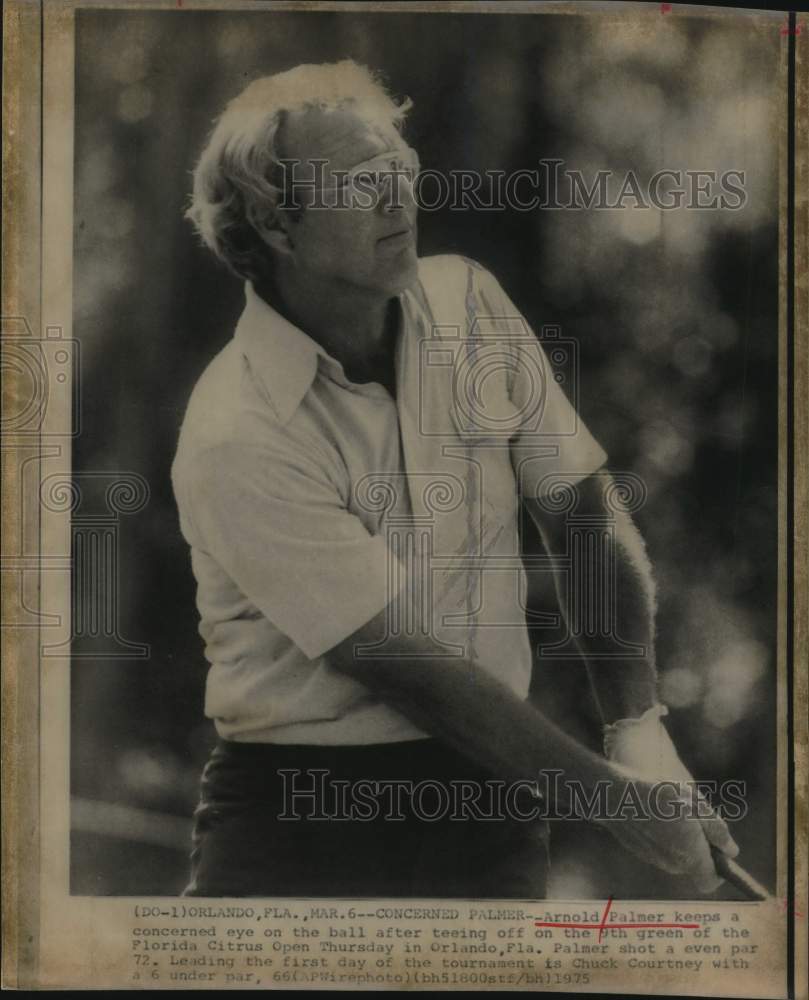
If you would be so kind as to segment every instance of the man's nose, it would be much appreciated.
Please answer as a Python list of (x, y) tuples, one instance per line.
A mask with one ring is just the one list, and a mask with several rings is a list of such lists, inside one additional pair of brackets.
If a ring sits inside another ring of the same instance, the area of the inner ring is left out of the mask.
[(416, 206), (412, 180), (403, 172), (392, 172), (386, 176), (380, 186), (379, 207), (384, 213), (388, 214), (413, 210)]

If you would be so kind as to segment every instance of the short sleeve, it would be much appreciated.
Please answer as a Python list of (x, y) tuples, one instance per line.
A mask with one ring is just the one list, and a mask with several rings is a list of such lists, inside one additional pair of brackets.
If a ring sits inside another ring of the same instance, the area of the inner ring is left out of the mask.
[[(480, 303), (488, 317), (497, 319), (509, 333), (510, 372), (508, 380), (510, 400), (516, 411), (515, 422), (516, 431), (510, 441), (512, 463), (522, 496), (527, 499), (544, 495), (559, 478), (572, 485), (606, 465), (607, 455), (591, 433), (565, 393), (542, 345), (522, 315), (490, 273), (481, 269), (478, 273)], [(553, 352), (573, 362), (567, 367), (573, 378), (577, 369), (573, 353), (574, 346), (560, 338)]]
[(186, 465), (184, 499), (193, 540), (214, 559), (243, 593), (280, 631), (289, 636), (308, 658), (315, 659), (339, 643), (379, 613), (395, 595), (390, 583), (400, 575), (388, 572), (391, 555), (383, 537), (372, 535), (360, 519), (347, 509), (337, 487), (314, 458), (287, 445), (277, 446), (220, 445), (200, 456), (190, 469)]

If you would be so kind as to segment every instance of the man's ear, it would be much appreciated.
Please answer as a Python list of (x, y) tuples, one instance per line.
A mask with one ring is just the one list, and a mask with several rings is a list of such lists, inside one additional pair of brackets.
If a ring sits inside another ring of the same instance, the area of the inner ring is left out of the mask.
[(294, 249), (294, 228), (298, 218), (298, 213), (274, 211), (263, 211), (259, 210), (251, 212), (250, 222), (261, 238), (275, 253), (290, 255)]

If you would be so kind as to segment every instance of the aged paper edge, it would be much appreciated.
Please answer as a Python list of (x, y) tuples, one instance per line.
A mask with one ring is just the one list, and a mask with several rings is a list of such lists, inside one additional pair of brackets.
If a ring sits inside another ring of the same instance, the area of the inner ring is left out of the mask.
[[(36, 773), (38, 732), (27, 732), (24, 723), (32, 706), (36, 718), (38, 689), (32, 672), (19, 669), (38, 660), (38, 637), (19, 630), (17, 638), (4, 631), (3, 640), (7, 666), (4, 675), (4, 799), (12, 806), (5, 810), (3, 833), (4, 865), (4, 936), (9, 947), (4, 958), (4, 983), (23, 985), (33, 971), (27, 951), (33, 954), (38, 913), (36, 819), (37, 782), (25, 780)], [(34, 267), (16, 267), (25, 260), (25, 248), (39, 241), (39, 184), (39, 103), (30, 97), (40, 92), (39, 60), (31, 58), (31, 52), (40, 53), (40, 6), (18, 0), (7, 5), (4, 16), (7, 32), (4, 89), (7, 124), (4, 141), (13, 129), (19, 141), (5, 150), (7, 183), (3, 201), (13, 200), (27, 211), (5, 212), (6, 262), (3, 295), (3, 316), (25, 316), (36, 332), (39, 306), (39, 255), (31, 253)], [(794, 392), (794, 505), (794, 665), (805, 662), (807, 649), (806, 594), (807, 519), (806, 515), (807, 394)], [(795, 775), (796, 781), (795, 901), (799, 910), (806, 891), (806, 798), (807, 736), (803, 710), (807, 703), (807, 679), (804, 671), (794, 670), (793, 685)], [(806, 254), (795, 259), (795, 386), (807, 385)], [(436, 11), (435, 3), (398, 4), (282, 3), (229, 4), (227, 9), (413, 10)], [(806, 246), (807, 227), (807, 139), (798, 132), (796, 154), (795, 247)], [(520, 4), (519, 13), (592, 13), (606, 9), (604, 4), (580, 4), (577, 11), (564, 4)], [(796, 107), (807, 113), (806, 55), (804, 39), (796, 39), (798, 60)], [(446, 3), (442, 11), (519, 11), (515, 4)], [(797, 977), (795, 996), (805, 996), (805, 955), (798, 925), (793, 924), (796, 963), (804, 962), (803, 990)], [(93, 9), (105, 7), (167, 9), (165, 2), (130, 4), (81, 3), (75, 6)], [(731, 10), (678, 7), (678, 12), (706, 16), (734, 16)], [(222, 8), (221, 4), (187, 1), (182, 6), (193, 9)], [(6, 497), (18, 496), (21, 485), (7, 479)], [(30, 935), (32, 949), (20, 949), (20, 928)], [(620, 10), (648, 10), (648, 4), (622, 4)], [(786, 385), (786, 371), (781, 367), (782, 399)], [(14, 393), (14, 383), (4, 383), (4, 393)], [(781, 249), (782, 269), (786, 243), (783, 235)], [(34, 880), (27, 892), (22, 880)], [(784, 17), (774, 12), (762, 13), (767, 17)], [(8, 525), (13, 511), (3, 517)]]
[[(38, 629), (2, 629), (2, 636), (2, 858), (2, 986), (20, 989), (33, 984), (36, 968), (39, 909), (38, 874), (39, 838), (38, 805)], [(42, 12), (39, 3), (9, 0), (3, 11), (3, 272), (2, 295), (3, 340), (11, 319), (24, 324), (35, 334), (40, 322), (41, 65)], [(14, 501), (21, 496), (22, 484), (10, 447), (2, 452), (3, 478), (3, 550), (20, 530), (20, 511)], [(4, 364), (3, 413), (15, 412), (25, 398), (25, 385), (18, 371)], [(2, 573), (3, 608), (13, 607), (21, 596), (21, 574)]]
[(809, 711), (809, 558), (809, 36), (809, 18), (796, 16), (795, 21), (799, 33), (792, 36), (795, 47), (795, 86), (793, 115), (794, 149), (793, 281), (792, 302), (794, 331), (793, 350), (794, 545), (793, 556), (794, 591), (793, 606), (793, 721), (792, 750), (794, 757), (794, 799), (793, 888), (796, 912), (804, 916), (793, 920), (794, 995), (802, 1000), (809, 996), (809, 952), (806, 921), (809, 916)]
[[(64, 0), (73, 9), (211, 10), (246, 11), (312, 11), (398, 13), (505, 13), (514, 15), (561, 14), (576, 16), (612, 13), (619, 16), (634, 12), (647, 15), (656, 11), (657, 3), (607, 0), (366, 0), (259, 0), (143, 0)], [(730, 6), (704, 6), (684, 3), (675, 5), (667, 14), (692, 17), (700, 16), (718, 19), (736, 18), (740, 14), (780, 21), (785, 19), (784, 11), (738, 8)], [(48, 4), (55, 0), (39, 0)]]

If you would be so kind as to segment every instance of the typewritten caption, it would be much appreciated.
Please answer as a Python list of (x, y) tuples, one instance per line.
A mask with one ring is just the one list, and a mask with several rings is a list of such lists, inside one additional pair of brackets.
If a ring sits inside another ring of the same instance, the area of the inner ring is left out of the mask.
[(129, 983), (145, 987), (190, 984), (215, 987), (422, 986), (538, 987), (565, 990), (639, 981), (677, 977), (681, 983), (709, 974), (732, 983), (742, 971), (760, 975), (762, 958), (751, 919), (754, 909), (708, 903), (608, 902), (604, 905), (543, 902), (511, 906), (465, 903), (437, 905), (380, 905), (376, 901), (338, 904), (303, 901), (270, 905), (183, 901), (136, 905), (132, 913)]

